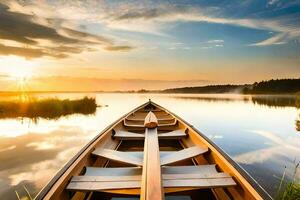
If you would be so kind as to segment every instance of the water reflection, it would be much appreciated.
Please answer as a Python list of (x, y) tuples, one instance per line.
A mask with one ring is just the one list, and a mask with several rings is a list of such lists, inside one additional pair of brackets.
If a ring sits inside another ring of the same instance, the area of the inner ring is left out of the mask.
[[(60, 167), (78, 151), (80, 146), (84, 144), (92, 137), (79, 127), (67, 126), (61, 126), (56, 129), (46, 134), (34, 133), (29, 132), (29, 133), (15, 137), (5, 137), (0, 139), (0, 156), (1, 164), (0, 166), (1, 186), (16, 186), (15, 189), (22, 190), (22, 185), (26, 185), (29, 191), (35, 192), (39, 190)], [(13, 200), (13, 195), (9, 189), (7, 192)], [(6, 175), (4, 178), (1, 174)]]
[(293, 95), (277, 95), (279, 96), (273, 95), (262, 95), (258, 96), (253, 96), (251, 99), (254, 104), (264, 105), (272, 107), (293, 107), (300, 108), (300, 104), (298, 102), (299, 100), (300, 99)]
[(0, 119), (0, 195), (2, 199), (16, 199), (15, 190), (24, 195), (23, 184), (34, 195), (42, 188), (61, 167), (101, 130), (135, 107), (147, 101), (149, 98), (177, 114), (190, 123), (209, 137), (243, 167), (268, 191), (273, 194), (279, 182), (277, 177), (281, 177), (284, 167), (287, 166), (287, 177), (290, 178), (293, 171), (291, 167), (295, 159), (300, 160), (299, 154), (300, 135), (295, 128), (295, 122), (300, 112), (289, 96), (279, 97), (275, 100), (247, 95), (209, 95), (133, 94), (72, 94), (42, 94), (38, 97), (43, 98), (56, 97), (60, 99), (78, 99), (88, 95), (95, 97), (98, 105), (110, 105), (106, 107), (98, 107), (94, 115), (81, 115), (75, 114), (61, 117), (56, 120), (49, 120), (41, 118), (38, 123), (34, 123), (28, 118), (12, 118)]
[(295, 96), (296, 95), (252, 95), (220, 94), (207, 94), (201, 95), (203, 94), (194, 95), (192, 94), (187, 96), (185, 95), (173, 95), (172, 98), (184, 99), (189, 100), (194, 100), (212, 102), (223, 102), (242, 101), (248, 103), (254, 103), (252, 104), (262, 105), (270, 107), (293, 107), (300, 108), (300, 98)]

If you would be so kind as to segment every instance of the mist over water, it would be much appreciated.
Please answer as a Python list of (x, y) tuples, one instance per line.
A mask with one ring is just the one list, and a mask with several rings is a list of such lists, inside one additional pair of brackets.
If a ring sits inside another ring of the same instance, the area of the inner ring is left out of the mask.
[[(132, 94), (78, 93), (61, 93), (59, 94), (33, 94), (39, 98), (56, 97), (60, 99), (77, 99), (85, 96), (95, 97), (98, 105), (108, 105), (102, 107), (98, 107), (95, 113), (91, 115), (75, 114), (53, 119), (38, 118), (35, 122), (29, 118), (23, 117), (4, 119), (0, 119), (0, 196), (4, 199), (16, 199), (15, 190), (24, 195), (23, 185), (27, 187), (33, 196), (48, 182), (63, 165), (67, 162), (88, 142), (107, 126), (126, 113), (149, 99), (165, 107), (181, 117), (210, 138), (237, 162), (264, 188), (271, 194), (275, 194), (285, 167), (286, 167), (287, 179), (291, 179), (294, 171), (294, 162), (300, 161), (300, 133), (297, 129), (300, 111), (297, 103), (297, 99), (293, 96), (264, 96), (209, 94), (211, 95), (171, 94)], [(0, 96), (0, 101), (18, 98), (14, 96)], [(300, 179), (299, 173), (296, 178)]]

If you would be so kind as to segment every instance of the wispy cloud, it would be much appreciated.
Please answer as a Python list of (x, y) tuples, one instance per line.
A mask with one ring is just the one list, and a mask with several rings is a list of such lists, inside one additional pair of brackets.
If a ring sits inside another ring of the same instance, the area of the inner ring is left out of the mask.
[(249, 131), (252, 133), (257, 134), (263, 137), (273, 144), (272, 145), (267, 147), (267, 148), (256, 150), (238, 155), (233, 158), (238, 162), (246, 164), (260, 163), (264, 162), (269, 159), (270, 159), (274, 156), (282, 155), (283, 156), (290, 155), (290, 157), (292, 153), (296, 158), (300, 151), (300, 150), (297, 145), (299, 141), (298, 139), (289, 137), (284, 139), (278, 136), (271, 132), (256, 130), (254, 131)]
[[(0, 43), (0, 55), (15, 55), (30, 58), (36, 58), (46, 56), (58, 58), (65, 58), (72, 54), (80, 53), (84, 51), (89, 51), (101, 47), (101, 48), (109, 51), (124, 50), (129, 50), (134, 48), (128, 45), (124, 46), (115, 45), (115, 42), (110, 38), (103, 36), (92, 34), (63, 26), (62, 23), (55, 23), (55, 22), (64, 20), (58, 20), (37, 16), (33, 13), (27, 14), (24, 7), (24, 13), (10, 10), (9, 5), (17, 7), (19, 11), (23, 7), (21, 6), (15, 2), (13, 4), (7, 3), (7, 5), (0, 3), (0, 39), (4, 41), (15, 41), (15, 46), (8, 45)], [(15, 6), (19, 5), (19, 7)]]
[(277, 35), (276, 35), (263, 41), (257, 43), (251, 44), (249, 45), (252, 46), (263, 46), (276, 45), (285, 44), (287, 40), (287, 35), (286, 33), (282, 33)]
[[(3, 4), (0, 8), (5, 17), (1, 19), (0, 26), (4, 27), (4, 21), (10, 24), (14, 24), (18, 27), (29, 27), (22, 29), (14, 27), (15, 33), (8, 35), (12, 31), (7, 29), (1, 38), (13, 40), (26, 44), (36, 45), (38, 39), (45, 39), (65, 44), (77, 44), (71, 47), (79, 49), (64, 53), (67, 55), (88, 50), (86, 46), (101, 46), (102, 49), (114, 51), (119, 50), (128, 51), (134, 48), (129, 45), (115, 45), (115, 43), (111, 38), (104, 36), (91, 34), (84, 31), (79, 31), (77, 27), (81, 27), (86, 23), (91, 24), (95, 24), (107, 30), (120, 30), (134, 32), (139, 32), (164, 36), (168, 34), (173, 34), (169, 30), (179, 23), (192, 22), (201, 22), (236, 26), (269, 31), (275, 34), (262, 41), (255, 42), (250, 46), (262, 46), (287, 43), (289, 41), (300, 38), (300, 29), (298, 24), (299, 16), (289, 16), (265, 19), (263, 18), (239, 18), (221, 14), (221, 7), (202, 7), (198, 6), (170, 4), (163, 2), (142, 2), (135, 1), (107, 2), (99, 0), (91, 0), (87, 3), (84, 1), (53, 1), (50, 5), (43, 1), (33, 0), (29, 2), (24, 2), (21, 4), (13, 0), (5, 0), (7, 7)], [(218, 48), (225, 42), (221, 39), (209, 40), (210, 44), (216, 44)], [(52, 49), (41, 56), (52, 54)], [(35, 29), (34, 34), (29, 31)], [(270, 1), (269, 4), (273, 4), (276, 2)], [(59, 54), (56, 51), (55, 58)], [(8, 22), (7, 15), (10, 15)]]
[(220, 44), (224, 43), (224, 40), (210, 40), (208, 41), (207, 42), (207, 43), (218, 44)]
[[(262, 30), (272, 31), (279, 35), (272, 36), (273, 39), (269, 38), (264, 41), (257, 42), (257, 44), (271, 45), (272, 44), (282, 44), (290, 40), (300, 37), (300, 29), (297, 21), (300, 17), (298, 16), (287, 16), (279, 18), (258, 19), (256, 18), (241, 18), (221, 17), (217, 17), (217, 14), (214, 9), (205, 8), (205, 10), (198, 7), (187, 7), (189, 6), (182, 7), (162, 3), (155, 6), (155, 8), (143, 7), (138, 7), (130, 5), (130, 8), (125, 6), (126, 9), (118, 10), (118, 7), (114, 8), (117, 12), (112, 13), (101, 19), (108, 27), (118, 29), (125, 29), (131, 31), (138, 31), (152, 33), (159, 33), (169, 28), (174, 24), (181, 22), (202, 22), (220, 24), (224, 24)], [(211, 42), (222, 42), (217, 40), (216, 41), (212, 40)], [(285, 34), (285, 38), (281, 36)]]

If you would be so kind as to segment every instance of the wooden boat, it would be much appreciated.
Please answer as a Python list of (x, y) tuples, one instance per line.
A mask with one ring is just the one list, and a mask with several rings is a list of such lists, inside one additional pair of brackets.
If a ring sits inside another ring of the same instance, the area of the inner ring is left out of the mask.
[(59, 172), (36, 197), (36, 199), (62, 199), (81, 200), (104, 199), (139, 199), (148, 200), (175, 199), (200, 199), (233, 200), (272, 199), (257, 183), (219, 148), (191, 125), (164, 108), (149, 100), (150, 101), (135, 109), (121, 118), (97, 136), (72, 159)]

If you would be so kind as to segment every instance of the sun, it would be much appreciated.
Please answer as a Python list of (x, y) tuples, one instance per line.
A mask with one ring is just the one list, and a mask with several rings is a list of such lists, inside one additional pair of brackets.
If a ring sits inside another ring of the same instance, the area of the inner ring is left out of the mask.
[(8, 57), (0, 60), (0, 67), (1, 65), (0, 71), (0, 75), (1, 73), (5, 75), (6, 75), (13, 84), (12, 86), (18, 90), (20, 91), (24, 91), (28, 90), (35, 70), (36, 63), (30, 60), (28, 60), (18, 57)]
[(17, 69), (15, 70), (10, 70), (12, 71), (8, 74), (13, 78), (15, 78), (19, 80), (29, 79), (32, 75), (32, 73), (30, 69)]
[(32, 72), (33, 68), (27, 65), (28, 66), (24, 65), (18, 65), (18, 68), (17, 66), (11, 67), (8, 69), (8, 75), (13, 78), (22, 80), (23, 79), (30, 79), (32, 76)]
[(29, 79), (31, 78), (33, 74), (34, 64), (32, 61), (17, 57), (13, 57), (15, 58), (8, 58), (2, 61), (1, 65), (3, 65), (3, 72), (9, 76), (10, 77), (14, 79), (20, 80)]

